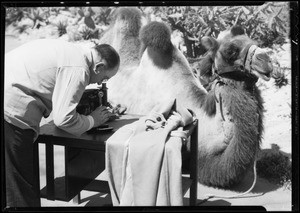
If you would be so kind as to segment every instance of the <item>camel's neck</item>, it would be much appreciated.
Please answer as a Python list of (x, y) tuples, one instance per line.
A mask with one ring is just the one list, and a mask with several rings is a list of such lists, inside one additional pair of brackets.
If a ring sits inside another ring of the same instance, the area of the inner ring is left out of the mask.
[(203, 142), (200, 148), (204, 152), (217, 153), (221, 154), (230, 144), (242, 144), (239, 142), (245, 142), (250, 141), (251, 144), (255, 145), (254, 149), (256, 149), (262, 136), (263, 128), (263, 107), (260, 92), (255, 85), (252, 90), (246, 90), (241, 82), (230, 82), (233, 84), (225, 84), (223, 85), (219, 84), (207, 94), (204, 100), (200, 109), (197, 114), (200, 124), (198, 138)]
[(185, 85), (187, 86), (181, 89), (186, 90), (183, 94), (187, 94), (188, 95), (177, 97), (180, 99), (183, 104), (188, 104), (191, 110), (192, 110), (197, 114), (198, 114), (203, 111), (202, 110), (201, 107), (205, 101), (207, 96), (207, 92), (202, 85), (199, 85), (201, 84), (197, 82), (197, 83), (192, 82), (188, 85)]
[[(196, 108), (196, 112), (200, 117), (200, 119), (205, 120), (221, 119), (224, 120), (224, 114), (226, 110), (232, 116), (237, 120), (239, 120), (245, 116), (245, 112), (247, 111), (251, 114), (252, 113), (254, 117), (258, 114), (258, 121), (259, 125), (262, 125), (263, 109), (263, 101), (260, 92), (256, 86), (249, 87), (243, 82), (234, 81), (230, 79), (226, 80), (212, 88), (208, 93), (204, 94), (203, 92), (195, 90), (190, 94), (193, 94), (194, 105), (198, 105), (198, 108)], [(252, 115), (246, 115), (251, 117)], [(193, 89), (190, 90), (193, 91)]]

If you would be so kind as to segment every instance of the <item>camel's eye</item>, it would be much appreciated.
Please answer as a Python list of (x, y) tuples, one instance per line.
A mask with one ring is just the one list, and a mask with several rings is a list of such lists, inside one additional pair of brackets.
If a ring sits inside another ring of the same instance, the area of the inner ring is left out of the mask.
[(220, 50), (219, 50), (223, 58), (228, 64), (233, 65), (234, 61), (236, 61), (238, 59), (240, 52), (240, 47), (236, 44), (232, 42), (228, 42), (230, 43), (226, 43), (220, 47)]

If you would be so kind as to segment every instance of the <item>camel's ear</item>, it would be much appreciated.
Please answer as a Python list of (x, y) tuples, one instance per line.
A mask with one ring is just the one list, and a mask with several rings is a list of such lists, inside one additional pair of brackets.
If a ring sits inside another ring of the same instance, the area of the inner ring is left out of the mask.
[(217, 40), (212, 37), (208, 36), (205, 36), (201, 38), (201, 43), (205, 48), (207, 50), (212, 50), (217, 48), (218, 47), (218, 43)]

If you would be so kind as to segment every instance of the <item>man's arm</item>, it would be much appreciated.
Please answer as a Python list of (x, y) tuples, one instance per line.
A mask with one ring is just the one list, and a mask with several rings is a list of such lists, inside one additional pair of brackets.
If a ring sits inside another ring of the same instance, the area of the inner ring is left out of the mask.
[(89, 76), (82, 67), (63, 67), (58, 70), (56, 76), (56, 81), (54, 89), (52, 98), (53, 110), (53, 119), (56, 126), (70, 133), (78, 136), (90, 129), (92, 127), (91, 120), (93, 118), (82, 115), (76, 112), (76, 107), (79, 102), (87, 84), (89, 80)]

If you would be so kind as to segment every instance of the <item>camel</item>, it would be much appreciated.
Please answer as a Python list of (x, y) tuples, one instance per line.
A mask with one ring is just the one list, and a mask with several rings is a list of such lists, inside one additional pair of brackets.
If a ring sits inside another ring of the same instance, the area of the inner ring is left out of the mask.
[[(199, 121), (198, 130), (198, 175), (200, 183), (210, 186), (227, 188), (240, 182), (253, 163), (259, 150), (263, 131), (263, 100), (255, 83), (258, 77), (268, 80), (272, 69), (267, 55), (250, 39), (245, 35), (231, 35), (229, 30), (226, 40), (218, 41), (210, 37), (204, 38), (210, 46), (208, 57), (211, 57), (212, 62), (209, 66), (213, 67), (218, 78), (212, 83), (212, 89), (208, 92), (194, 75), (186, 58), (171, 42), (171, 28), (163, 22), (151, 22), (142, 27), (141, 20), (142, 15), (138, 9), (132, 8), (118, 8), (116, 12), (112, 23), (108, 30), (100, 40), (101, 43), (107, 43), (113, 46), (119, 53), (123, 61), (118, 73), (107, 82), (109, 102), (117, 103), (127, 107), (127, 113), (146, 115), (157, 105), (175, 97), (178, 104), (191, 110), (195, 113)], [(251, 69), (247, 70), (240, 68), (250, 61)], [(127, 26), (135, 31), (126, 30)], [(229, 72), (229, 68), (236, 72)]]

